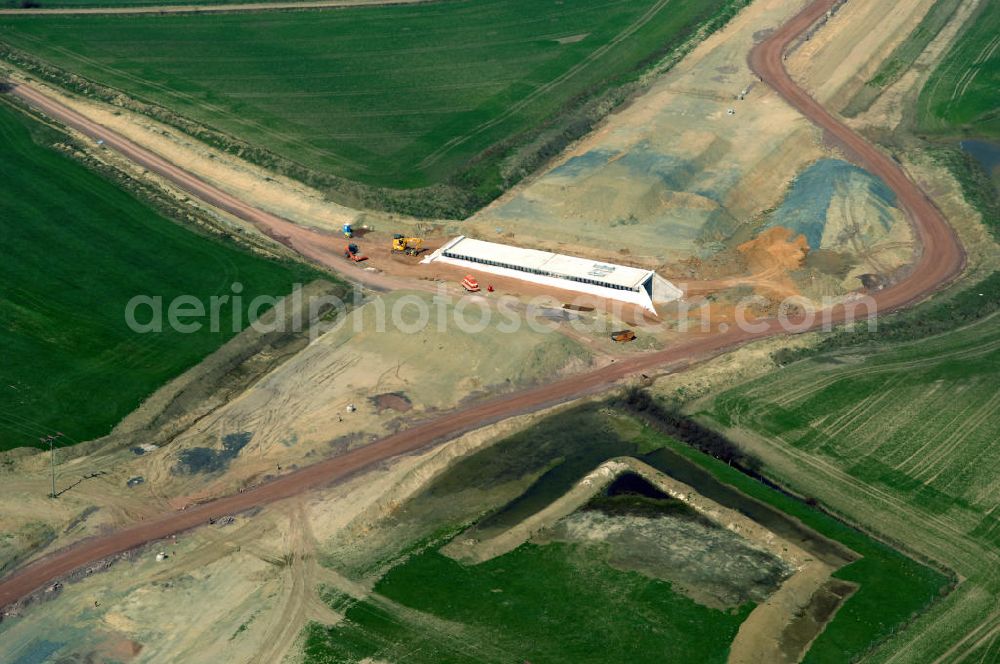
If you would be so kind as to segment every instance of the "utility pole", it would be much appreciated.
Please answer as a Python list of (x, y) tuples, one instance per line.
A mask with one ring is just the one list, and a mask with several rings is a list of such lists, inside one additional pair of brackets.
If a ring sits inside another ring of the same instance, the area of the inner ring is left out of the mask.
[(43, 443), (47, 441), (50, 447), (51, 477), (51, 489), (50, 498), (58, 498), (56, 490), (56, 468), (54, 450), (54, 446), (55, 442), (58, 438), (63, 436), (62, 432), (57, 432), (57, 436), (49, 435), (40, 439)]

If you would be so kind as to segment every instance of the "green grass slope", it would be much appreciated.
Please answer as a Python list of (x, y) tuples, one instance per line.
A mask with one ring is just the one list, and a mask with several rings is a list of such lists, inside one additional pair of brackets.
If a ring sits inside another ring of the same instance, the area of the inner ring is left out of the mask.
[(627, 78), (649, 60), (678, 45), (705, 21), (731, 15), (745, 0), (446, 0), (418, 5), (232, 15), (2, 17), (0, 39), (58, 67), (164, 107), (309, 169), (378, 187), (413, 188), (449, 181), (491, 196), (512, 165), (502, 163), (517, 145), (525, 145), (546, 123), (581, 100)]
[(981, 7), (971, 19), (969, 24), (930, 78), (918, 101), (917, 123), (919, 130), (931, 133), (952, 135), (958, 133), (980, 137), (1000, 138), (1000, 0), (984, 0)]
[(613, 569), (593, 547), (563, 544), (529, 545), (477, 566), (465, 566), (433, 550), (424, 551), (390, 572), (375, 588), (379, 599), (359, 601), (336, 595), (327, 598), (335, 610), (346, 611), (347, 621), (331, 629), (313, 624), (306, 630), (305, 661), (309, 663), (376, 661), (442, 664), (497, 662), (646, 662), (656, 664), (665, 661), (685, 663), (725, 662), (730, 643), (753, 604), (729, 612), (705, 607), (673, 590), (670, 584), (638, 573)]
[(290, 292), (294, 283), (315, 278), (318, 274), (305, 266), (278, 263), (255, 257), (237, 248), (197, 234), (157, 214), (154, 210), (68, 157), (35, 140), (41, 134), (50, 143), (53, 132), (0, 103), (0, 243), (4, 248), (0, 267), (0, 449), (37, 444), (39, 436), (62, 430), (68, 443), (101, 436), (157, 388), (206, 356), (232, 336), (232, 308), (222, 307), (221, 332), (137, 334), (129, 330), (125, 320), (126, 303), (135, 295), (161, 296), (166, 304), (177, 295), (194, 295), (207, 304), (209, 296), (228, 294), (234, 281), (242, 283), (245, 303), (258, 294), (281, 296)]

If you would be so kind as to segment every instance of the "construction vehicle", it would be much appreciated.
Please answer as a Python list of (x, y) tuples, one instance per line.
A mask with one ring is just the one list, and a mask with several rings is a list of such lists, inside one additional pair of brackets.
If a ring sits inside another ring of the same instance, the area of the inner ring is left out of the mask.
[(611, 334), (611, 339), (617, 343), (624, 343), (632, 341), (636, 339), (636, 334), (630, 329), (616, 331)]
[(360, 250), (357, 244), (351, 243), (345, 246), (344, 253), (344, 257), (355, 262), (360, 262), (368, 259), (367, 255), (361, 255)]
[(343, 232), (345, 239), (349, 239), (353, 238), (353, 229), (351, 224), (343, 224)]
[(471, 275), (467, 275), (463, 280), (461, 284), (466, 291), (471, 292), (479, 292), (480, 288), (477, 280)]
[(417, 256), (422, 249), (423, 238), (406, 237), (398, 233), (393, 235), (392, 246), (391, 253), (401, 253), (412, 256)]

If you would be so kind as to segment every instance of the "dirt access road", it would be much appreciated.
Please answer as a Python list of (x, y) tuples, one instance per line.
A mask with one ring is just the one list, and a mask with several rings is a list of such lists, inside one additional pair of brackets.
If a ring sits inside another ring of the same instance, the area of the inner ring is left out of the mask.
[[(622, 360), (589, 373), (472, 405), (309, 467), (288, 474), (253, 489), (140, 523), (110, 534), (92, 538), (32, 562), (0, 582), (0, 608), (77, 569), (110, 556), (206, 523), (209, 518), (244, 511), (321, 487), (395, 457), (450, 439), (460, 434), (514, 416), (600, 392), (633, 375), (682, 368), (717, 355), (749, 341), (789, 333), (777, 320), (757, 323), (753, 330), (729, 329), (693, 339), (670, 349)], [(783, 55), (788, 45), (832, 6), (835, 0), (817, 0), (760, 44), (749, 54), (754, 70), (792, 105), (838, 140), (858, 163), (883, 179), (893, 189), (922, 242), (924, 248), (909, 278), (873, 295), (881, 314), (918, 301), (958, 275), (964, 264), (964, 253), (955, 235), (939, 211), (896, 164), (832, 116), (791, 80), (784, 67)], [(118, 135), (73, 113), (23, 84), (14, 89), (14, 93), (60, 121), (97, 138), (202, 199), (244, 219), (309, 258), (342, 272), (345, 266), (339, 256), (329, 256), (329, 238), (253, 208), (199, 180)], [(396, 280), (354, 269), (349, 276), (383, 287), (394, 287)], [(829, 311), (830, 320), (842, 321), (847, 313), (842, 304)]]
[(432, 0), (307, 0), (295, 1), (285, 2), (240, 3), (207, 5), (200, 4), (120, 7), (84, 7), (0, 9), (0, 15), (80, 15), (97, 14), (120, 15), (145, 14), (214, 13), (248, 12), (329, 8), (425, 3)]
[(290, 221), (254, 207), (190, 174), (172, 163), (63, 105), (28, 85), (20, 84), (13, 87), (14, 94), (55, 120), (103, 143), (105, 147), (113, 149), (144, 168), (164, 178), (201, 201), (250, 223), (265, 235), (313, 261), (353, 281), (377, 290), (384, 291), (419, 287), (416, 280), (400, 279), (375, 271), (367, 271), (343, 258), (344, 238), (338, 234), (300, 226)]

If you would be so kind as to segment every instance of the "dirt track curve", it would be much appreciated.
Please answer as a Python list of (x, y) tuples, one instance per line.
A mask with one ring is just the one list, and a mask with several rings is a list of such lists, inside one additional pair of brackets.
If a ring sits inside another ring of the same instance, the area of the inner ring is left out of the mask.
[[(675, 347), (611, 364), (595, 371), (473, 405), (284, 476), (246, 492), (221, 498), (181, 512), (169, 513), (107, 535), (95, 537), (36, 560), (0, 581), (0, 608), (89, 563), (206, 523), (210, 517), (240, 512), (321, 487), (396, 456), (422, 449), (479, 427), (608, 389), (627, 376), (689, 366), (749, 341), (788, 332), (777, 321), (759, 322), (753, 331), (733, 329), (692, 340)], [(835, 0), (817, 0), (760, 44), (750, 54), (751, 67), (789, 103), (834, 137), (860, 165), (882, 178), (893, 189), (916, 230), (924, 248), (909, 278), (873, 295), (881, 314), (902, 307), (926, 296), (961, 273), (965, 256), (957, 238), (939, 211), (896, 164), (832, 116), (791, 80), (783, 65), (783, 54), (788, 45), (834, 4)], [(177, 184), (195, 196), (244, 219), (313, 260), (343, 272), (343, 260), (328, 251), (333, 239), (251, 207), (190, 175), (135, 144), (65, 108), (23, 84), (14, 89), (14, 93), (60, 121), (90, 135)], [(377, 287), (390, 288), (396, 285), (391, 278), (352, 269), (349, 276)], [(840, 305), (831, 311), (832, 321), (844, 320), (845, 310)]]

